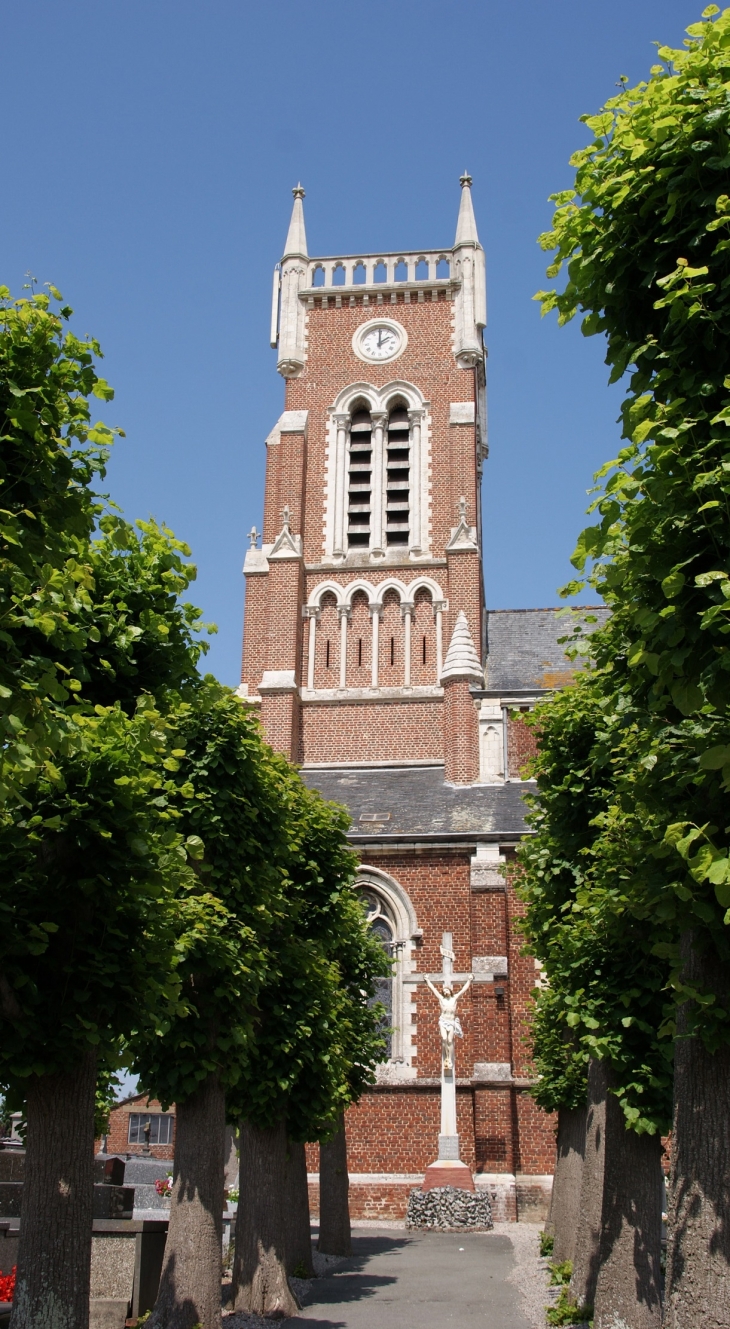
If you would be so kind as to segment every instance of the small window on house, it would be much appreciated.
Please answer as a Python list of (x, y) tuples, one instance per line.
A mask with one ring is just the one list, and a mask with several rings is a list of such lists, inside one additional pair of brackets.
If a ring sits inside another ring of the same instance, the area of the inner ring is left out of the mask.
[(346, 277), (346, 272), (344, 266), (341, 264), (337, 264), (333, 270), (332, 281), (333, 286), (340, 286), (345, 285)]
[(364, 263), (360, 262), (355, 265), (353, 272), (353, 284), (364, 284), (366, 280), (366, 269)]
[(437, 264), (436, 272), (437, 278), (443, 279), (444, 278), (448, 278), (450, 274), (450, 266), (449, 262), (446, 258), (441, 257)]
[[(154, 1113), (129, 1113), (128, 1143), (135, 1144), (166, 1145), (172, 1143), (173, 1119), (172, 1114)], [(149, 1138), (145, 1130), (149, 1126)]]
[(415, 276), (417, 281), (424, 281), (428, 279), (428, 264), (426, 260), (422, 258), (417, 263), (415, 271)]
[(422, 642), (422, 664), (426, 665), (427, 661), (427, 639), (426, 635), (423, 635)]
[(326, 662), (325, 666), (328, 670), (330, 667), (330, 641), (328, 638), (326, 641), (326, 650), (325, 652)]
[(347, 510), (349, 547), (368, 547), (370, 542), (372, 446), (370, 412), (364, 408), (353, 412), (351, 421)]
[(399, 406), (390, 410), (388, 426), (386, 497), (386, 539), (389, 546), (409, 544), (409, 460), (410, 438), (408, 415), (406, 408)]
[(325, 269), (321, 266), (317, 266), (314, 271), (313, 278), (313, 287), (321, 287), (325, 285)]
[(373, 279), (375, 283), (384, 283), (387, 278), (387, 272), (386, 265), (381, 259), (375, 266)]
[(404, 260), (400, 259), (395, 267), (394, 278), (396, 282), (407, 281), (407, 266)]

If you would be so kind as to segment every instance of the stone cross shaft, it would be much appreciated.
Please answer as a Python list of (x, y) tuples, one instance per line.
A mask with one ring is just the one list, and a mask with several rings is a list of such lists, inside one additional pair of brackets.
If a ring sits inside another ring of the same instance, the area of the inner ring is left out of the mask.
[(459, 1149), (456, 1116), (455, 1038), (463, 1036), (460, 1023), (456, 1013), (457, 1002), (473, 981), (473, 975), (469, 975), (463, 987), (455, 993), (453, 988), (454, 956), (452, 933), (443, 933), (440, 951), (442, 957), (441, 994), (427, 976), (426, 983), (439, 1002), (439, 1032), (441, 1040), (441, 1128), (439, 1138), (439, 1159), (459, 1160)]

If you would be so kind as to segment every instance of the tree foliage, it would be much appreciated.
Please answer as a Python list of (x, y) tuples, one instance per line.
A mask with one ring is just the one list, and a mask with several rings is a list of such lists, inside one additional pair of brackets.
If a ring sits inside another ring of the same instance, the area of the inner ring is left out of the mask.
[(199, 845), (195, 868), (200, 890), (216, 899), (218, 913), (196, 935), (186, 930), (177, 972), (185, 999), (180, 1008), (162, 1019), (156, 1032), (141, 1030), (134, 1039), (135, 1066), (145, 1086), (164, 1102), (184, 1101), (208, 1074), (215, 1073), (223, 1084), (232, 1120), (247, 1116), (266, 1126), (287, 1115), (290, 1134), (314, 1139), (371, 1078), (371, 1068), (383, 1048), (369, 1004), (375, 975), (383, 971), (383, 951), (365, 935), (362, 912), (350, 886), (357, 862), (346, 844), (347, 815), (307, 789), (286, 760), (266, 747), (253, 712), (213, 680), (207, 678), (194, 697), (177, 708), (174, 718), (177, 742), (173, 791), (161, 796), (179, 819), (187, 844)]
[(533, 1093), (544, 1109), (575, 1108), (585, 1101), (588, 1056), (609, 1059), (626, 1122), (638, 1132), (666, 1131), (671, 1115), (671, 1044), (666, 1035), (666, 961), (655, 954), (657, 937), (633, 912), (634, 859), (640, 842), (616, 831), (610, 816), (616, 796), (615, 748), (623, 717), (611, 707), (610, 685), (604, 696), (604, 683), (612, 674), (587, 671), (572, 686), (537, 708), (528, 721), (539, 729), (539, 751), (533, 767), (537, 785), (528, 819), (534, 833), (520, 846), (521, 892), (527, 907), (523, 927), (530, 949), (539, 958), (548, 983), (537, 990), (533, 1030), (533, 1052), (538, 1079)]
[(389, 964), (379, 943), (367, 931), (362, 907), (352, 887), (358, 861), (345, 842), (350, 819), (346, 810), (323, 799), (291, 771), (284, 791), (288, 839), (285, 866), (288, 915), (282, 918), (271, 940), (273, 961), (260, 995), (254, 1042), (242, 1076), (227, 1108), (232, 1121), (246, 1116), (257, 1127), (266, 1128), (285, 1118), (289, 1135), (296, 1140), (324, 1138), (336, 1128), (339, 1115), (374, 1079), (374, 1067), (382, 1058), (385, 1045), (380, 1027), (382, 1010), (372, 1004), (376, 978), (388, 971)]
[(599, 521), (581, 534), (573, 561), (613, 610), (611, 625), (596, 637), (596, 658), (605, 694), (613, 770), (612, 793), (601, 817), (600, 853), (624, 863), (627, 907), (653, 937), (655, 954), (670, 961), (675, 999), (695, 998), (691, 1018), (711, 1051), (730, 1036), (730, 1014), (720, 993), (687, 988), (680, 979), (678, 935), (691, 930), (698, 944), (730, 963), (730, 833), (726, 813), (730, 776), (730, 651), (730, 274), (730, 198), (726, 192), (730, 157), (730, 12), (711, 4), (689, 29), (684, 51), (661, 48), (649, 79), (611, 99), (598, 115), (584, 117), (594, 141), (574, 156), (575, 188), (556, 195), (553, 228), (540, 242), (556, 255), (548, 275), (568, 274), (565, 287), (540, 293), (543, 313), (556, 308), (562, 323), (581, 311), (585, 335), (605, 334), (612, 380), (629, 375), (621, 414), (626, 447), (597, 474), (600, 487), (593, 506)]
[[(90, 487), (95, 477), (102, 477), (113, 431), (101, 423), (91, 426), (90, 395), (108, 401), (114, 395), (106, 382), (96, 374), (93, 361), (101, 352), (95, 339), (80, 340), (62, 326), (72, 312), (67, 306), (54, 313), (45, 293), (13, 300), (7, 287), (0, 287), (0, 640), (0, 717), (3, 733), (0, 797), (17, 792), (69, 738), (70, 725), (64, 707), (70, 694), (56, 659), (57, 637), (88, 603), (91, 575), (84, 553), (101, 508)], [(51, 295), (60, 301), (60, 293), (51, 287)]]
[[(112, 1064), (122, 1041), (142, 1015), (151, 1021), (168, 1004), (178, 1001), (179, 896), (194, 883), (181, 831), (164, 819), (157, 804), (170, 780), (163, 763), (170, 760), (171, 736), (161, 714), (143, 700), (131, 720), (117, 705), (76, 721), (84, 729), (84, 745), (64, 759), (62, 772), (36, 778), (31, 808), (16, 807), (0, 824), (0, 860), (3, 866), (0, 894), (0, 1080), (21, 1100), (26, 1077), (66, 1070), (91, 1046)], [(192, 895), (184, 910), (188, 927), (196, 928), (201, 907)]]

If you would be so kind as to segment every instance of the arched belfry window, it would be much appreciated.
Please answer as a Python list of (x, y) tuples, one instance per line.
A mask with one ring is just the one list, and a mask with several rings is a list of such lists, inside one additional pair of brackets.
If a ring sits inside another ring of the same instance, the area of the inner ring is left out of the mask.
[(324, 551), (326, 558), (346, 558), (350, 551), (355, 563), (360, 559), (376, 563), (382, 558), (396, 563), (403, 556), (428, 554), (430, 541), (428, 510), (430, 415), (417, 387), (399, 382), (382, 389), (362, 383), (342, 391), (331, 410), (329, 422), (325, 498)]
[(347, 509), (347, 541), (349, 547), (369, 547), (371, 530), (372, 426), (369, 410), (356, 408), (351, 415)]
[(388, 415), (386, 490), (386, 540), (388, 546), (408, 545), (410, 530), (410, 434), (408, 412), (404, 406), (396, 405)]

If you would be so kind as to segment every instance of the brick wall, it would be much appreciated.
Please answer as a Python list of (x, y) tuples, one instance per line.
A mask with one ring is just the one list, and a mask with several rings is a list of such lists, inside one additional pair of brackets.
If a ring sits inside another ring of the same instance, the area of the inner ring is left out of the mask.
[(527, 773), (528, 763), (537, 753), (537, 742), (535, 730), (527, 726), (513, 711), (508, 718), (508, 756), (509, 776), (515, 778)]
[(327, 704), (302, 702), (301, 729), (301, 759), (306, 763), (319, 763), (331, 761), (358, 761), (431, 759), (439, 762), (443, 754), (442, 725), (442, 704), (440, 699), (412, 701)]

